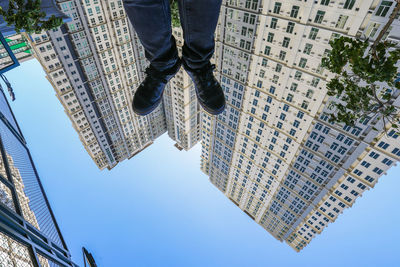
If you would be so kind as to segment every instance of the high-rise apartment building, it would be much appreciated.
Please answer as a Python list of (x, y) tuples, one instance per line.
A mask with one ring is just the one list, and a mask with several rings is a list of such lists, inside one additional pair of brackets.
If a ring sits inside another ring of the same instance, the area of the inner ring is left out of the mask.
[[(177, 74), (173, 77), (166, 87), (163, 99), (165, 113), (168, 132), (170, 138), (176, 141), (176, 147), (179, 149), (183, 149), (188, 150), (200, 141), (200, 107), (198, 103), (193, 82), (182, 66)], [(181, 54), (183, 43), (183, 33), (181, 27), (173, 27), (173, 34), (176, 40), (178, 51)]]
[(1, 88), (0, 93), (0, 266), (76, 266), (71, 260), (70, 254), (63, 239), (35, 168), (29, 150), (12, 112)]
[(32, 36), (37, 57), (46, 71), (48, 80), (52, 83), (57, 95), (88, 153), (100, 169), (113, 167), (119, 162), (125, 159), (130, 158), (151, 144), (153, 140), (166, 131), (165, 117), (162, 105), (150, 115), (143, 117), (136, 115), (129, 106), (134, 92), (139, 85), (143, 74), (144, 52), (133, 32), (132, 27), (127, 17), (121, 0), (99, 1), (71, 1), (57, 1), (61, 10), (73, 19), (59, 29)]
[[(224, 113), (216, 117), (202, 113), (202, 141), (201, 170), (210, 177), (210, 181), (244, 212), (279, 240), (287, 243), (297, 251), (302, 249), (346, 208), (352, 206), (357, 197), (374, 186), (378, 179), (400, 159), (400, 142), (395, 130), (371, 118), (358, 123), (353, 127), (329, 123), (327, 113), (331, 112), (325, 84), (332, 75), (321, 67), (321, 59), (330, 49), (329, 41), (341, 35), (364, 38), (373, 41), (388, 20), (397, 1), (366, 0), (312, 1), (225, 0), (223, 4), (216, 34), (217, 39), (215, 56), (221, 84), (225, 92), (228, 105)], [(397, 18), (384, 38), (396, 42), (400, 39), (400, 23)], [(400, 107), (400, 97), (394, 104)]]
[[(72, 0), (68, 1), (57, 1), (61, 10), (72, 18), (72, 21), (65, 24), (59, 29), (31, 36), (36, 55), (47, 74), (48, 79), (55, 89), (57, 95), (88, 153), (100, 169), (111, 168), (123, 160), (132, 157), (153, 143), (154, 140), (168, 130), (170, 137), (177, 141), (177, 148), (190, 149), (200, 138), (199, 110), (193, 86), (187, 74), (181, 69), (168, 85), (162, 103), (157, 109), (147, 116), (138, 116), (132, 110), (130, 105), (135, 91), (144, 77), (144, 71), (148, 63), (144, 56), (144, 51), (127, 17), (121, 0), (99, 1), (85, 1)], [(178, 29), (174, 30), (176, 37), (181, 46), (183, 41), (182, 32)]]

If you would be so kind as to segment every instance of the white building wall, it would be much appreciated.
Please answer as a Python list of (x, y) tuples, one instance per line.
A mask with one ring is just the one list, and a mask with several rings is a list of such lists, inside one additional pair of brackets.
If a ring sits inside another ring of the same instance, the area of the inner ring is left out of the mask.
[[(197, 99), (194, 86), (189, 76), (183, 68), (182, 66), (177, 74), (170, 81), (164, 93), (164, 104), (168, 128), (168, 133), (172, 140), (177, 141), (176, 146), (180, 149), (190, 150), (200, 139), (200, 108)], [(181, 27), (173, 27), (173, 34), (177, 43), (179, 53), (181, 54), (183, 43), (183, 33)]]
[[(332, 75), (320, 67), (321, 59), (330, 50), (329, 40), (341, 35), (375, 38), (394, 8), (394, 3), (384, 12), (380, 1), (263, 1), (223, 1), (217, 33), (217, 50), (215, 55), (221, 82), (226, 94), (228, 105), (226, 111), (212, 120), (202, 117), (202, 170), (210, 176), (210, 180), (247, 214), (279, 240), (284, 240), (296, 250), (301, 250), (328, 223), (335, 220), (345, 207), (351, 206), (362, 193), (373, 186), (381, 175), (397, 161), (400, 147), (393, 133), (391, 139), (383, 134), (383, 124), (378, 121), (359, 123), (354, 127), (330, 124), (327, 120), (328, 105), (331, 100), (326, 94), (326, 83)], [(399, 37), (399, 21), (396, 20), (386, 38), (397, 41)], [(361, 160), (377, 149), (382, 153), (386, 150), (384, 158)]]
[(143, 49), (138, 40), (126, 15), (121, 0), (97, 1), (86, 1), (82, 3), (76, 0), (69, 1), (59, 1), (60, 8), (73, 18), (72, 22), (66, 24), (61, 29), (47, 32), (45, 45), (41, 35), (34, 35), (33, 39), (38, 58), (45, 70), (48, 78), (53, 85), (59, 98), (79, 135), (85, 147), (100, 169), (111, 168), (124, 159), (130, 158), (152, 143), (154, 139), (166, 131), (165, 117), (162, 105), (151, 115), (143, 117), (137, 116), (130, 107), (134, 93), (143, 78), (143, 72), (145, 63)]

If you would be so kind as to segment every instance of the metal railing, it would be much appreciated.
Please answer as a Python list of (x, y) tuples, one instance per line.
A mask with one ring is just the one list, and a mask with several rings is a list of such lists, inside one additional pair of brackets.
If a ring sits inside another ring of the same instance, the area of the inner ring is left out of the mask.
[(0, 88), (0, 250), (4, 252), (0, 257), (0, 266), (20, 266), (19, 262), (30, 264), (29, 266), (76, 266), (71, 260), (70, 254), (64, 241), (40, 181), (30, 153), (3, 91)]
[(19, 66), (19, 63), (4, 37), (2, 33), (0, 31), (0, 74), (2, 74), (14, 68)]

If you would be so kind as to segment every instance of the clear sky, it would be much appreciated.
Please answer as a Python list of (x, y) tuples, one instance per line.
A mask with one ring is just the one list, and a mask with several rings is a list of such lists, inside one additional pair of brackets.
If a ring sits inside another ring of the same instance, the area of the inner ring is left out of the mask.
[(188, 152), (176, 150), (166, 133), (147, 149), (128, 161), (121, 163), (112, 170), (99, 171), (83, 147), (79, 139), (38, 62), (32, 59), (7, 75), (14, 88), (16, 99), (11, 105), (30, 149), (41, 179), (63, 235), (76, 263), (82, 265), (81, 247), (85, 246), (94, 255), (99, 267), (152, 266), (351, 266), (400, 266), (400, 233), (398, 228), (400, 224), (400, 166), (392, 168), (377, 184), (374, 189), (366, 192), (356, 202), (352, 208), (346, 210), (301, 252), (297, 253), (284, 243), (280, 243), (245, 214), (208, 181), (208, 177), (200, 171), (200, 144)]

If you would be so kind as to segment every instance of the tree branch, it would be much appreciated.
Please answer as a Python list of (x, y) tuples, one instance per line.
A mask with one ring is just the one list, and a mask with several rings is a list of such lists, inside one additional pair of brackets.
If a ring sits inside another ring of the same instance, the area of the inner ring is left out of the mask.
[(384, 103), (378, 98), (375, 85), (373, 83), (371, 86), (373, 90), (374, 95), (373, 95), (375, 99), (379, 104), (380, 105), (379, 109), (380, 108), (384, 106)]
[(400, 11), (400, 0), (396, 0), (397, 5), (396, 6), (391, 15), (388, 21), (380, 32), (378, 36), (375, 40), (371, 48), (371, 53), (376, 61), (377, 59), (378, 61), (378, 55), (377, 57), (376, 49), (378, 45), (387, 31), (388, 30), (395, 19), (397, 15)]

